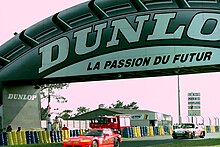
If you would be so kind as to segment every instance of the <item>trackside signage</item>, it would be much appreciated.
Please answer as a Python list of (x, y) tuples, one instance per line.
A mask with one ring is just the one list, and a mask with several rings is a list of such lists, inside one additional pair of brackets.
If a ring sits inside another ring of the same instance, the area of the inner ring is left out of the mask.
[(39, 74), (54, 68), (59, 64), (59, 68), (54, 72), (47, 75), (46, 78), (68, 76), (109, 73), (150, 70), (198, 66), (211, 65), (220, 63), (220, 52), (219, 48), (220, 32), (220, 13), (213, 11), (209, 12), (198, 10), (185, 10), (181, 11), (177, 10), (173, 10), (172, 12), (160, 11), (153, 13), (144, 13), (115, 18), (110, 20), (106, 20), (86, 26), (72, 32), (65, 36), (62, 36), (40, 47), (38, 51), (41, 58), (41, 65), (38, 69)]
[(9, 93), (8, 96), (8, 100), (19, 100), (32, 101), (36, 99), (37, 99), (37, 95), (33, 94), (15, 94)]
[[(101, 75), (117, 73), (133, 73), (137, 71), (147, 76), (155, 76), (151, 74), (164, 70), (159, 75), (167, 75), (166, 70), (171, 73), (172, 69), (183, 68), (199, 69), (197, 72), (204, 67), (208, 67), (217, 70), (220, 63), (220, 11), (208, 9), (168, 9), (147, 11), (116, 16), (94, 21), (69, 30), (62, 32), (57, 35), (49, 37), (24, 53), (20, 54), (13, 60), (4, 67), (0, 69), (0, 81), (52, 79), (61, 78), (66, 79), (71, 76), (74, 81), (83, 80), (80, 76), (90, 76)], [(12, 54), (8, 53), (9, 57), (23, 51), (21, 48), (16, 53)], [(37, 35), (35, 34), (35, 38), (44, 38)], [(38, 26), (43, 26), (40, 21)], [(11, 51), (10, 46), (7, 46), (9, 51)], [(109, 76), (109, 78), (114, 78), (114, 76)], [(188, 72), (193, 72), (196, 70), (192, 70)], [(97, 76), (97, 80), (100, 78)]]

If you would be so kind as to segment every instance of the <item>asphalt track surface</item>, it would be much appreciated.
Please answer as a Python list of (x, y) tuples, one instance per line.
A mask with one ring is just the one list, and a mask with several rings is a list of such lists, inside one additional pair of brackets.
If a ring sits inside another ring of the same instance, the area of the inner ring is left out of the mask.
[[(152, 146), (160, 144), (170, 143), (176, 141), (186, 141), (191, 140), (193, 139), (176, 139), (174, 140), (171, 135), (165, 135), (167, 136), (162, 136), (146, 137), (136, 138), (128, 139), (124, 139), (124, 141), (122, 143), (120, 147), (141, 147)], [(220, 133), (210, 133), (206, 134), (206, 135), (204, 139), (213, 138), (220, 138)], [(194, 138), (193, 140), (201, 140), (201, 138)]]
[[(149, 137), (133, 138), (128, 138), (130, 139), (125, 138), (120, 146), (121, 147), (144, 147), (151, 146), (151, 147), (155, 145), (169, 143), (171, 143), (175, 141), (186, 141), (191, 140), (193, 139), (176, 139), (174, 140), (171, 135), (168, 135), (164, 136), (157, 136)], [(220, 138), (220, 133), (209, 133), (207, 134), (206, 134), (205, 138), (194, 138), (193, 140), (199, 140), (211, 138)], [(53, 147), (62, 147), (59, 145), (55, 146)]]

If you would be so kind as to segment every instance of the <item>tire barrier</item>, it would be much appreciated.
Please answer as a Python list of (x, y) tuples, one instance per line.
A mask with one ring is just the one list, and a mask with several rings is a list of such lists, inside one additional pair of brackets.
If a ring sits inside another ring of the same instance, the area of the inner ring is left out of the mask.
[(79, 136), (80, 132), (79, 134), (79, 130), (70, 130), (70, 136), (72, 137)]
[(34, 131), (30, 131), (29, 134), (29, 136), (31, 144), (36, 144), (35, 136), (34, 135)]
[(58, 142), (61, 142), (62, 140), (61, 135), (61, 131), (56, 131), (57, 139)]
[(154, 132), (154, 127), (152, 126), (147, 127), (149, 128), (149, 132), (148, 130), (149, 133), (148, 136), (154, 136), (155, 135)]
[(70, 137), (70, 130), (62, 130), (61, 137), (62, 135), (62, 140), (64, 140), (69, 137)]
[(23, 143), (21, 132), (16, 132), (17, 137), (18, 145), (22, 145)]
[(47, 136), (47, 132), (46, 131), (42, 131), (42, 135), (44, 143), (49, 143)]
[[(16, 145), (29, 144), (39, 144), (54, 143), (58, 143), (69, 137), (73, 137), (80, 136), (78, 135), (86, 130), (63, 130), (61, 131), (22, 131), (18, 132), (14, 131), (10, 132), (0, 132), (0, 146)], [(122, 132), (122, 137), (127, 138), (136, 138), (140, 137), (149, 136), (149, 137), (158, 135), (160, 136), (167, 135), (171, 135), (173, 130), (173, 126), (160, 126), (156, 127), (150, 126), (146, 126), (138, 127), (140, 126), (136, 127), (128, 127), (123, 129)], [(207, 133), (209, 133), (220, 132), (220, 126), (205, 126), (205, 129)]]
[(153, 127), (154, 135), (159, 135), (158, 131), (158, 127)]
[(141, 137), (141, 132), (140, 127), (133, 127), (135, 135), (134, 133), (135, 138), (136, 137)]
[(215, 132), (215, 126), (210, 126), (210, 130), (212, 134), (213, 133)]
[(212, 133), (211, 132), (210, 126), (206, 126), (205, 129), (206, 127), (206, 132), (208, 133)]
[(4, 146), (7, 146), (8, 144), (8, 136), (7, 132), (3, 132), (3, 138)]
[(39, 131), (38, 133), (39, 137), (39, 141), (40, 143), (44, 143), (43, 137), (43, 133), (42, 132), (44, 131)]
[(123, 129), (122, 132), (122, 136), (126, 138), (132, 138), (131, 135), (131, 133), (130, 128), (127, 127)]
[(8, 139), (8, 145), (14, 145), (12, 135), (12, 133), (10, 132), (7, 133)]
[(215, 132), (219, 132), (219, 126), (215, 126)]
[(169, 135), (171, 135), (173, 131), (173, 127), (171, 126), (167, 127), (170, 129), (168, 129)]
[(141, 136), (147, 136), (147, 127), (145, 126), (141, 126), (143, 127), (140, 127), (141, 132)]
[(134, 132), (133, 128), (129, 128), (130, 134), (132, 139), (133, 137), (134, 139)]
[(165, 136), (166, 135), (170, 134), (169, 133), (169, 127), (167, 126), (163, 126)]
[(4, 144), (3, 132), (0, 132), (0, 146), (3, 146)]
[(136, 138), (137, 136), (137, 132), (136, 127), (131, 128), (133, 129), (133, 132), (134, 136), (132, 137)]
[(32, 132), (34, 133), (34, 135), (35, 143), (38, 144), (40, 143), (39, 135), (37, 131)]
[(34, 132), (32, 131), (25, 131), (26, 139), (27, 144), (35, 144), (36, 143), (34, 135)]
[(54, 131), (50, 131), (51, 141), (52, 143), (56, 142), (55, 136), (55, 132)]
[(164, 136), (165, 135), (164, 128), (163, 126), (159, 126), (158, 128), (158, 132), (160, 136)]

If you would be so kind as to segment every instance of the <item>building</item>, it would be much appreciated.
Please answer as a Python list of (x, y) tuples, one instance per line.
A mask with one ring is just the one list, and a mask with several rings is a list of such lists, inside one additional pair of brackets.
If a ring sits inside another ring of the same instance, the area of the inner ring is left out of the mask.
[(70, 119), (77, 121), (75, 120), (82, 121), (87, 121), (95, 117), (99, 116), (103, 116), (108, 115), (106, 116), (117, 115), (130, 115), (131, 117), (131, 125), (134, 126), (168, 126), (172, 125), (172, 116), (170, 115), (160, 113), (152, 111), (146, 110), (136, 110), (122, 109), (104, 108), (99, 108), (94, 110), (83, 114), (72, 118)]

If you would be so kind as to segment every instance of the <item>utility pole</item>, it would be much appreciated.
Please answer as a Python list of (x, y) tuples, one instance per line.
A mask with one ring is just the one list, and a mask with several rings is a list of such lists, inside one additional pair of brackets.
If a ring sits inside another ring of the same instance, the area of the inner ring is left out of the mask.
[(180, 88), (179, 75), (179, 70), (177, 75), (178, 87), (178, 120), (180, 125), (182, 122), (181, 113), (181, 109), (180, 96)]

